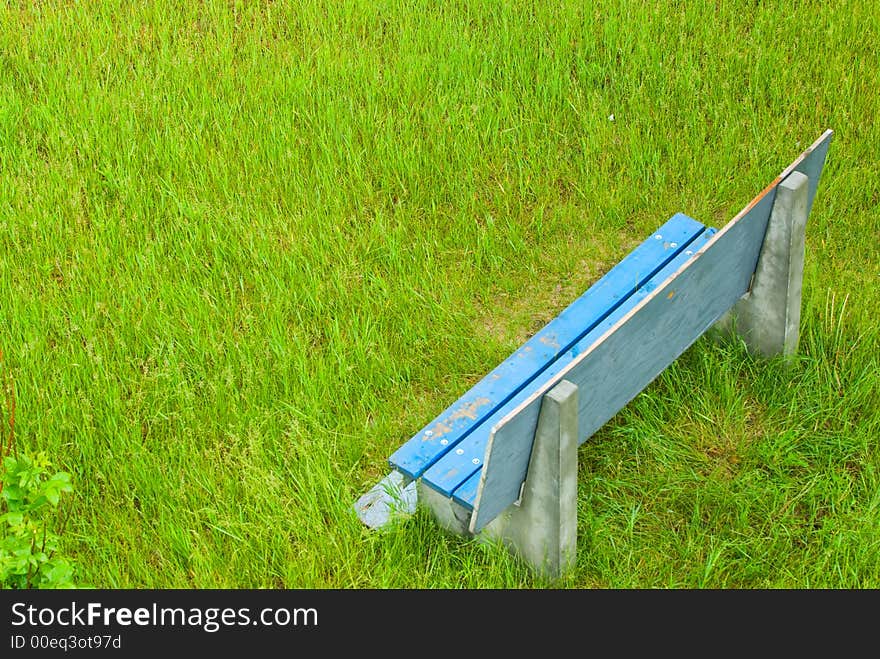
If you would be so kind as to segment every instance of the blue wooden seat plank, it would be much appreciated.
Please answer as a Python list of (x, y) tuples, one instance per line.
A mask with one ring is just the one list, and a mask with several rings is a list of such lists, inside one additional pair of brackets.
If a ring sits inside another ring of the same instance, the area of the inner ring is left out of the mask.
[(680, 212), (675, 215), (534, 336), (396, 451), (389, 459), (390, 465), (409, 478), (418, 479), (436, 462), (451, 451), (487, 418), (512, 399), (561, 355), (571, 349), (577, 342), (623, 303), (671, 260), (681, 253), (704, 229), (703, 225)]
[[(479, 474), (492, 428), (553, 378), (657, 287), (678, 270), (714, 233), (715, 229), (706, 229), (680, 253), (657, 272), (640, 288), (583, 337), (568, 351), (559, 357), (537, 378), (499, 409), (480, 423), (469, 436), (460, 443), (455, 451), (449, 453), (439, 460), (425, 472), (422, 478), (425, 484), (453, 499), (468, 509), (473, 509), (479, 480)], [(579, 441), (583, 441), (584, 437), (579, 437)]]

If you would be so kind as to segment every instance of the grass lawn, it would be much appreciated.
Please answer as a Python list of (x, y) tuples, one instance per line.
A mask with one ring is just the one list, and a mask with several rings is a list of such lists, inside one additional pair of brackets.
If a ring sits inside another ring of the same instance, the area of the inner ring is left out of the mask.
[(104, 588), (211, 588), (533, 588), (547, 586), (500, 548), (448, 535), (423, 511), (384, 532), (370, 532), (355, 517), (351, 504), (385, 473), (392, 452), (568, 304), (676, 211), (720, 228), (827, 127), (836, 131), (807, 229), (800, 353), (791, 368), (749, 357), (742, 346), (701, 339), (579, 450), (578, 566), (559, 586), (570, 588), (880, 588), (880, 143), (880, 17), (873, 2), (774, 3), (453, 2), (205, 2), (5, 3), (0, 10), (0, 349), (16, 392), (16, 440), (19, 450), (42, 452), (73, 477), (62, 549), (75, 562), (77, 582)]

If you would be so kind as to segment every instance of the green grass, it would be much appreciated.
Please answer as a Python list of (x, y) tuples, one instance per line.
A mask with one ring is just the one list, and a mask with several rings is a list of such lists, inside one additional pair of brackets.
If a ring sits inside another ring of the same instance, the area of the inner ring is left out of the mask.
[(423, 512), (385, 532), (369, 532), (353, 515), (351, 503), (387, 471), (387, 456), (677, 211), (720, 228), (827, 127), (836, 131), (807, 231), (801, 347), (794, 366), (753, 360), (741, 346), (702, 339), (580, 450), (578, 563), (562, 587), (880, 587), (880, 338), (875, 310), (880, 306), (880, 94), (880, 18), (873, 3), (689, 3), (309, 2), (5, 3), (0, 12), (0, 346), (16, 386), (18, 446), (48, 452), (77, 487), (65, 538), (82, 582), (101, 587), (541, 587), (547, 585), (498, 548), (445, 534)]

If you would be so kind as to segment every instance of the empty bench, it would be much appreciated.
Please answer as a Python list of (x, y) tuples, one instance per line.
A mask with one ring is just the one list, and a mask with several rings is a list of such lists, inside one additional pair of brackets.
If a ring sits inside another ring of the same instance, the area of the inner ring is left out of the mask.
[(356, 503), (357, 512), (370, 527), (383, 524), (394, 508), (412, 509), (416, 498), (430, 508), (442, 526), (458, 533), (499, 537), (540, 572), (556, 576), (573, 563), (576, 544), (577, 448), (619, 411), (709, 328), (735, 329), (753, 351), (761, 355), (790, 354), (797, 348), (805, 226), (833, 132), (827, 131), (720, 231), (681, 213), (675, 214), (562, 312), (389, 456), (392, 473)]

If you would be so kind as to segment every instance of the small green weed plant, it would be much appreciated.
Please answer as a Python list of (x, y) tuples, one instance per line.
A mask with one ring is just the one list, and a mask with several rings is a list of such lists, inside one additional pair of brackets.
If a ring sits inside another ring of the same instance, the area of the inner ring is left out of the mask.
[[(15, 451), (15, 398), (13, 382), (5, 370), (0, 378), (3, 391), (3, 404), (0, 408), (0, 420), (2, 431), (0, 445), (0, 589), (74, 588), (74, 567), (61, 551), (61, 536), (65, 518), (62, 513), (62, 496), (73, 491), (70, 474), (62, 471), (52, 472), (50, 461), (43, 451), (33, 456)], [(2, 367), (2, 352), (0, 352), (0, 367)]]

